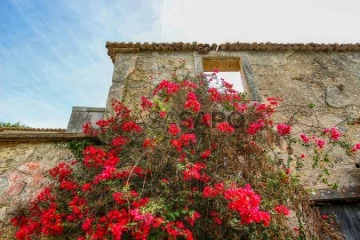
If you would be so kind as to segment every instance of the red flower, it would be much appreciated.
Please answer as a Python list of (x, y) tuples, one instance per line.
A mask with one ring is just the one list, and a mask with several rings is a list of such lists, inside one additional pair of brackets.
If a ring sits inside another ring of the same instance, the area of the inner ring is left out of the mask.
[(218, 123), (216, 126), (217, 129), (221, 132), (227, 133), (231, 133), (235, 132), (235, 129), (227, 122), (221, 122), (223, 123)]
[(115, 192), (117, 193), (113, 193), (113, 195), (112, 195), (116, 203), (120, 204), (121, 205), (126, 203), (127, 202), (126, 199), (123, 198), (123, 193), (121, 192)]
[(328, 220), (328, 216), (324, 214), (320, 216), (322, 217), (321, 218), (324, 220)]
[(209, 149), (201, 153), (201, 158), (206, 159), (204, 158), (209, 158), (211, 154), (211, 152)]
[(128, 121), (130, 122), (125, 122), (122, 126), (122, 130), (126, 132), (136, 132), (138, 133), (142, 131), (142, 129), (139, 125), (132, 121)]
[(210, 99), (214, 102), (220, 101), (221, 100), (221, 96), (219, 92), (216, 88), (210, 88), (208, 91), (208, 92), (210, 95)]
[(189, 216), (191, 217), (186, 217), (186, 219), (192, 227), (193, 226), (194, 226), (196, 220), (202, 216), (197, 212), (195, 211)]
[(186, 170), (183, 172), (183, 176), (185, 181), (189, 181), (194, 179), (197, 180), (201, 180), (202, 176), (200, 172), (202, 169), (206, 168), (206, 165), (202, 163), (196, 163), (194, 164), (189, 164), (186, 166)]
[(352, 149), (353, 152), (357, 152), (355, 151), (360, 150), (360, 143), (359, 143), (355, 144), (355, 145)]
[(217, 196), (222, 193), (222, 189), (213, 188), (209, 186), (206, 186), (203, 191), (203, 196), (206, 198), (213, 198)]
[(193, 129), (194, 127), (194, 120), (192, 118), (189, 118), (185, 119), (183, 122), (182, 120), (181, 126), (182, 124), (185, 128), (186, 127), (190, 129)]
[(180, 89), (180, 85), (176, 84), (176, 83), (165, 80), (163, 80), (154, 91), (153, 94), (154, 95), (155, 95), (162, 90), (163, 91), (168, 95), (171, 95), (175, 93)]
[(153, 226), (154, 228), (158, 228), (159, 226), (165, 222), (165, 219), (161, 217), (157, 217), (154, 219)]
[(50, 169), (49, 173), (53, 178), (58, 177), (59, 182), (61, 182), (66, 177), (71, 175), (72, 171), (71, 167), (66, 163), (62, 162), (64, 163), (60, 163), (55, 167), (51, 169)]
[(93, 132), (92, 125), (92, 123), (90, 122), (88, 122), (84, 124), (83, 127), (83, 133), (89, 136), (91, 136)]
[(170, 181), (166, 179), (162, 179), (161, 182), (165, 184), (168, 184), (169, 182)]
[(235, 107), (235, 108), (237, 112), (241, 112), (242, 113), (246, 112), (248, 108), (246, 104), (240, 104), (236, 102), (232, 105)]
[(82, 229), (85, 231), (89, 231), (91, 229), (93, 220), (92, 218), (86, 218), (82, 225)]
[(301, 132), (300, 137), (304, 143), (309, 143), (310, 141), (309, 137), (307, 137), (303, 132), (302, 134)]
[(149, 201), (149, 198), (145, 197), (146, 198), (143, 198), (138, 201), (134, 201), (130, 204), (134, 207), (137, 208), (141, 207), (146, 206)]
[(202, 118), (202, 123), (203, 123), (207, 126), (211, 126), (211, 123), (212, 119), (210, 114), (204, 114)]
[(199, 112), (200, 110), (200, 106), (201, 106), (199, 102), (198, 102), (196, 98), (196, 94), (193, 92), (189, 92), (187, 96), (187, 101), (185, 103), (184, 107), (191, 110), (191, 111), (195, 112)]
[(64, 189), (70, 191), (76, 190), (78, 187), (78, 186), (75, 182), (64, 180), (62, 180), (60, 184), (60, 189)]
[(143, 110), (150, 108), (151, 108), (153, 103), (147, 98), (144, 96), (142, 96), (141, 99), (141, 105)]
[(211, 211), (210, 215), (212, 216), (215, 223), (219, 225), (223, 224), (222, 223), (221, 219), (220, 218), (220, 214), (214, 211)]
[(96, 126), (97, 124), (98, 126), (103, 128), (104, 127), (110, 126), (108, 125), (114, 121), (114, 118), (110, 118), (106, 120), (99, 120), (96, 122)]
[(159, 111), (159, 115), (161, 118), (165, 118), (167, 113), (165, 112), (167, 111), (161, 111), (160, 113)]
[(284, 136), (282, 135), (287, 135), (289, 134), (291, 130), (291, 126), (284, 124), (278, 124), (277, 127), (277, 131), (279, 135)]
[(255, 135), (260, 129), (261, 131), (261, 128), (265, 126), (264, 120), (260, 119), (259, 120), (251, 124), (250, 125), (247, 131), (249, 135)]
[(90, 183), (85, 183), (82, 187), (82, 191), (90, 191), (92, 187), (92, 184)]
[(121, 118), (129, 118), (130, 116), (131, 110), (130, 110), (121, 102), (117, 100), (113, 99), (112, 98), (111, 104), (113, 108), (115, 113), (116, 113), (116, 117)]
[(193, 83), (188, 80), (184, 80), (182, 83), (182, 87), (186, 87), (196, 89), (197, 87), (197, 85)]
[(147, 138), (146, 138), (143, 143), (143, 147), (145, 148), (149, 147), (153, 147), (155, 144), (155, 140), (154, 140)]
[(331, 128), (331, 136), (330, 136), (332, 140), (337, 141), (339, 140), (342, 135), (336, 128)]
[(282, 205), (279, 205), (275, 207), (274, 210), (280, 214), (287, 216), (290, 215), (290, 211), (286, 206)]
[(233, 187), (224, 191), (223, 194), (226, 200), (229, 201), (228, 208), (231, 210), (237, 211), (240, 215), (242, 224), (250, 224), (254, 222), (257, 223), (263, 223), (264, 226), (268, 226), (270, 223), (270, 213), (261, 211), (260, 212), (259, 207), (261, 200), (260, 196), (255, 193), (251, 188), (250, 184), (246, 184), (244, 188), (235, 188)]
[(168, 129), (169, 134), (174, 135), (174, 136), (180, 133), (180, 129), (178, 128), (176, 124), (170, 124), (169, 127), (169, 131)]
[(118, 136), (118, 137), (113, 138), (112, 142), (112, 146), (116, 147), (120, 147), (124, 145), (128, 142), (128, 138), (122, 136)]
[(316, 139), (315, 142), (317, 145), (319, 149), (323, 149), (326, 143), (324, 140), (320, 139)]

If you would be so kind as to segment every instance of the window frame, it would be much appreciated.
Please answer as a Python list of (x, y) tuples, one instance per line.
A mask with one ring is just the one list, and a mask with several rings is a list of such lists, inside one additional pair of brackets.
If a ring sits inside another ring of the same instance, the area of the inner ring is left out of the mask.
[(225, 61), (230, 59), (231, 60), (237, 59), (239, 61), (240, 69), (241, 79), (243, 86), (244, 93), (248, 95), (250, 101), (256, 101), (261, 102), (263, 98), (259, 91), (256, 83), (256, 79), (247, 56), (237, 53), (229, 55), (229, 54), (222, 52), (211, 52), (206, 56), (199, 54), (194, 54), (194, 66), (195, 74), (199, 74), (199, 75), (204, 73), (203, 60)]

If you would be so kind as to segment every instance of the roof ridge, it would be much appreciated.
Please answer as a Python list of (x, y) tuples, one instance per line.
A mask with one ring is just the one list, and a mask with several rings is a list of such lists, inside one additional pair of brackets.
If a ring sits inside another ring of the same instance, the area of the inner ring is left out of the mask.
[(108, 54), (114, 63), (115, 57), (117, 53), (128, 53), (144, 51), (196, 51), (200, 53), (206, 53), (209, 51), (360, 51), (360, 43), (315, 43), (311, 42), (307, 43), (289, 43), (255, 42), (251, 43), (238, 41), (233, 43), (227, 42), (219, 44), (215, 43), (209, 44), (210, 43), (186, 42), (173, 42), (169, 43), (165, 42), (151, 42), (153, 43), (145, 42), (107, 42), (106, 47), (108, 50)]
[(53, 131), (60, 132), (65, 132), (66, 130), (67, 129), (57, 128), (39, 128), (23, 127), (0, 127), (0, 132), (3, 131), (9, 130), (16, 131), (50, 131), (55, 132)]

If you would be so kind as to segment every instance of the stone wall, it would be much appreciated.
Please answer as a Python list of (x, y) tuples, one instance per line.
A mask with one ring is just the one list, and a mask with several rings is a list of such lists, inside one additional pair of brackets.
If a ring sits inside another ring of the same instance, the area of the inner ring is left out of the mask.
[[(191, 52), (184, 53), (180, 52), (169, 53), (159, 52), (152, 52), (150, 53), (140, 53), (118, 54), (115, 59), (113, 76), (112, 81), (112, 85), (110, 88), (106, 108), (106, 116), (111, 115), (111, 99), (115, 99), (123, 101), (130, 105), (134, 106), (138, 103), (141, 96), (148, 96), (153, 86), (163, 79), (171, 79), (171, 75), (175, 69), (178, 69), (178, 74), (193, 76), (194, 74), (193, 67), (194, 69), (194, 64), (193, 57)], [(180, 67), (184, 64), (185, 68)]]
[[(309, 52), (311, 53), (293, 52), (291, 53), (279, 53), (253, 54), (249, 57), (259, 90), (264, 97), (271, 96), (282, 96), (285, 100), (279, 110), (279, 114), (275, 117), (279, 121), (283, 121), (294, 115), (299, 122), (293, 131), (300, 133), (311, 128), (308, 126), (330, 127), (336, 126), (342, 133), (346, 134), (348, 140), (354, 142), (360, 142), (360, 127), (346, 124), (347, 119), (360, 118), (360, 53)], [(357, 159), (348, 157), (343, 149), (334, 146), (330, 156), (334, 159), (334, 168), (330, 170), (329, 182), (338, 182), (340, 187), (354, 188), (360, 184), (360, 170), (355, 167)], [(326, 188), (326, 185), (316, 182), (317, 173), (311, 168), (311, 162), (307, 159), (303, 173), (303, 181), (307, 186), (315, 188)]]
[(9, 219), (24, 206), (28, 205), (31, 200), (34, 199), (41, 189), (50, 182), (46, 175), (47, 171), (61, 161), (69, 161), (74, 158), (67, 146), (67, 142), (74, 140), (84, 139), (85, 135), (81, 134), (67, 133), (63, 130), (6, 129), (8, 130), (0, 129), (0, 239), (14, 239), (14, 230), (9, 223)]
[[(235, 58), (240, 59), (241, 72), (250, 100), (260, 100), (270, 96), (281, 96), (285, 100), (279, 109), (279, 113), (274, 117), (277, 122), (287, 121), (294, 113), (299, 124), (294, 128), (294, 133), (300, 133), (309, 129), (309, 126), (330, 127), (336, 126), (348, 136), (346, 140), (354, 142), (360, 142), (360, 127), (345, 125), (347, 119), (360, 117), (360, 55), (359, 51), (352, 52), (348, 51), (323, 51), (319, 49), (315, 51), (210, 51), (203, 53), (196, 51), (166, 51), (130, 52), (113, 54), (114, 68), (113, 83), (108, 96), (107, 113), (111, 114), (109, 102), (112, 97), (136, 105), (140, 96), (149, 94), (150, 84), (155, 84), (164, 79), (170, 79), (172, 70), (181, 60), (185, 60), (185, 73), (192, 76), (203, 72), (202, 58), (219, 60)], [(354, 166), (360, 160), (346, 156), (343, 150), (334, 147), (331, 156), (335, 161), (334, 167), (330, 172), (329, 182), (338, 182), (340, 190), (349, 193), (349, 189), (354, 189), (360, 194), (360, 170)], [(317, 182), (318, 173), (311, 168), (312, 162), (308, 158), (305, 162), (304, 173), (302, 178), (305, 185), (312, 189), (326, 189), (327, 185)], [(297, 149), (298, 153), (303, 150)]]

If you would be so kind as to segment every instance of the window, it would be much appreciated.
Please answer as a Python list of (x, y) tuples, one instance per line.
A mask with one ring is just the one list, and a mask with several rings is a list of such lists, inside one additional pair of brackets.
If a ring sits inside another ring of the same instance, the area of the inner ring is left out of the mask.
[(206, 75), (210, 75), (208, 78), (211, 78), (211, 75), (215, 69), (219, 71), (217, 75), (217, 79), (216, 79), (211, 82), (210, 81), (210, 86), (213, 87), (219, 88), (221, 85), (221, 79), (223, 79), (227, 82), (231, 84), (233, 84), (233, 88), (237, 91), (240, 92), (244, 92), (244, 87), (242, 77), (241, 75), (240, 60), (239, 58), (223, 59), (205, 59), (207, 58), (203, 59), (203, 68), (204, 72)]

